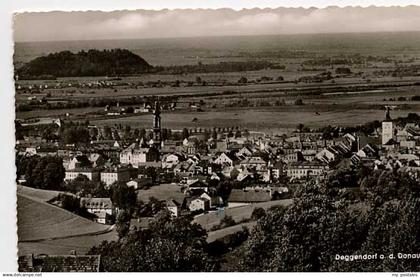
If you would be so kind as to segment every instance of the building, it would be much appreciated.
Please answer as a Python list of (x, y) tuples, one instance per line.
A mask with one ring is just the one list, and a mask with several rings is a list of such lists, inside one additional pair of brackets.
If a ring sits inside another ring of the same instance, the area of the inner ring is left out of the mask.
[(205, 198), (198, 197), (193, 199), (192, 199), (189, 204), (188, 207), (190, 211), (200, 211), (198, 210), (206, 211), (210, 209), (210, 202), (209, 200)]
[(100, 177), (100, 175), (99, 170), (92, 168), (77, 168), (73, 169), (69, 169), (65, 171), (65, 176), (64, 180), (67, 181), (71, 181), (75, 179), (80, 175), (82, 175), (86, 176), (89, 180), (94, 181), (99, 181)]
[(100, 255), (77, 255), (74, 251), (74, 255), (44, 255), (44, 254), (35, 256), (33, 254), (25, 256), (19, 256), (18, 261), (18, 267), (19, 272), (100, 272)]
[(126, 167), (123, 168), (119, 167), (112, 167), (110, 168), (104, 169), (100, 174), (100, 181), (104, 182), (107, 186), (109, 186), (118, 181), (125, 182), (129, 181), (130, 179), (130, 168)]
[(121, 150), (120, 157), (120, 164), (130, 164), (134, 167), (138, 167), (143, 165), (147, 165), (149, 163), (155, 163), (159, 161), (159, 153), (157, 149), (143, 146), (137, 143), (133, 143), (128, 147), (122, 151)]
[(160, 114), (161, 114), (159, 102), (157, 100), (155, 103), (154, 115), (153, 134), (153, 140), (155, 147), (157, 147), (159, 150), (161, 147), (162, 138), (161, 135), (161, 118)]
[(322, 163), (312, 162), (304, 162), (300, 163), (297, 163), (289, 164), (286, 170), (286, 173), (288, 177), (296, 179), (311, 177), (316, 177), (321, 175), (325, 173), (329, 168), (329, 166), (321, 164)]
[(126, 183), (128, 187), (132, 187), (136, 190), (141, 188), (146, 187), (152, 186), (153, 182), (152, 178), (149, 178), (144, 176), (140, 178), (136, 178), (131, 180)]
[(92, 214), (96, 216), (95, 221), (102, 224), (107, 224), (112, 222), (112, 217), (114, 213), (112, 202), (110, 198), (81, 198), (80, 203), (81, 203), (81, 207), (86, 208), (87, 211)]
[(176, 217), (179, 216), (180, 212), (180, 208), (181, 206), (178, 202), (171, 198), (166, 201), (166, 207), (172, 216)]
[(396, 140), (395, 133), (395, 125), (390, 116), (390, 107), (388, 106), (386, 106), (386, 118), (382, 123), (382, 145), (386, 145), (391, 139), (394, 140)]

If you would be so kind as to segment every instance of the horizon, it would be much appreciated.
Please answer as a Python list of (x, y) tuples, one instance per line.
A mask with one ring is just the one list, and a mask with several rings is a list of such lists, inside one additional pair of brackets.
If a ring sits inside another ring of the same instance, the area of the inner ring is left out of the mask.
[(145, 10), (129, 10), (106, 12), (101, 11), (69, 12), (35, 12), (15, 13), (14, 22), (14, 41), (19, 42), (66, 41), (91, 40), (130, 39), (185, 38), (194, 37), (276, 35), (355, 33), (400, 32), (415, 32), (420, 31), (420, 6), (392, 7), (381, 7), (371, 6), (364, 8), (359, 6), (342, 8), (335, 6), (330, 6), (326, 8), (288, 8), (280, 7), (273, 9), (244, 9), (237, 11), (229, 8), (221, 9), (205, 9)]
[(340, 32), (330, 32), (308, 33), (279, 34), (254, 34), (246, 35), (248, 34), (230, 35), (200, 35), (196, 36), (176, 37), (177, 36), (169, 37), (156, 37), (138, 38), (134, 37), (130, 38), (115, 38), (93, 39), (77, 39), (55, 40), (44, 40), (18, 41), (14, 41), (15, 44), (26, 43), (40, 43), (63, 42), (75, 42), (98, 41), (111, 41), (138, 40), (142, 41), (161, 40), (170, 40), (174, 39), (183, 40), (203, 38), (223, 38), (230, 37), (234, 38), (257, 37), (276, 37), (311, 36), (335, 35), (339, 35), (378, 34), (404, 34), (413, 33), (420, 34), (420, 30), (415, 30), (413, 31), (409, 30), (407, 31), (380, 31)]

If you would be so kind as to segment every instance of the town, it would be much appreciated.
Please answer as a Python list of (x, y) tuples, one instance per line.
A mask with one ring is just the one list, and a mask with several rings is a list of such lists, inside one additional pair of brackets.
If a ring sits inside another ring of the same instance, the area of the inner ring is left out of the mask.
[[(331, 172), (346, 167), (367, 167), (373, 169), (397, 170), (409, 174), (416, 182), (420, 182), (420, 130), (418, 114), (410, 114), (412, 122), (404, 123), (391, 117), (393, 107), (385, 106), (383, 122), (371, 125), (370, 129), (329, 127), (322, 130), (312, 130), (304, 126), (297, 126), (295, 131), (279, 136), (269, 136), (259, 132), (230, 128), (167, 130), (162, 128), (161, 115), (162, 111), (160, 101), (149, 104), (153, 119), (147, 130), (132, 130), (126, 126), (98, 128), (87, 123), (68, 122), (59, 118), (50, 123), (20, 126), (17, 130), (20, 137), (16, 144), (18, 185), (63, 191), (55, 199), (54, 204), (82, 215), (101, 224), (125, 224), (145, 227), (142, 218), (154, 217), (160, 209), (165, 209), (174, 217), (192, 213), (195, 221), (200, 222), (200, 217), (210, 213), (218, 214), (222, 211), (262, 203), (279, 203), (274, 200), (290, 199), (298, 186), (311, 180), (320, 182)], [(51, 183), (45, 182), (45, 178), (37, 185), (36, 172), (43, 163), (44, 176), (57, 175), (57, 179), (51, 178)], [(356, 184), (341, 188), (341, 193), (353, 194), (351, 199), (357, 199)], [(247, 221), (236, 222), (231, 218), (228, 226), (219, 225), (203, 226), (210, 230), (217, 230)], [(66, 195), (77, 200), (77, 207), (66, 204)], [(121, 222), (121, 213), (128, 209), (132, 210), (138, 208)], [(120, 193), (125, 193), (120, 200), (115, 194), (116, 187)], [(73, 143), (67, 143), (66, 136), (74, 136)], [(129, 200), (130, 191), (135, 194), (134, 202)], [(35, 168), (29, 169), (33, 164), (37, 161)], [(47, 157), (56, 157), (50, 162)], [(123, 227), (118, 232), (127, 232)]]
[[(334, 22), (353, 14), (362, 14), (360, 9), (331, 7), (326, 9), (218, 10), (87, 12), (26, 13), (17, 16), (13, 77), (15, 86), (15, 158), (16, 174), (12, 187), (16, 187), (17, 263), (22, 272), (326, 272), (405, 272), (419, 270), (418, 251), (420, 247), (420, 31), (387, 32), (381, 30), (365, 33), (365, 24), (356, 32), (347, 33), (340, 27), (333, 33), (318, 26), (320, 33), (306, 34), (313, 26), (300, 19), (320, 13), (335, 13), (333, 20), (327, 22), (330, 27), (354, 25)], [(149, 22), (154, 34), (140, 35), (144, 31), (134, 23), (165, 17), (169, 14), (178, 15), (204, 25), (214, 21), (218, 30), (214, 37), (205, 31), (184, 38), (185, 26), (168, 34), (179, 22), (171, 17), (163, 29), (157, 19)], [(388, 22), (390, 14), (397, 16), (419, 14), (416, 7), (408, 7), (401, 10), (366, 8), (365, 21), (370, 23), (376, 15)], [(232, 29), (240, 23), (264, 18), (271, 13), (270, 20), (262, 20), (263, 28), (237, 32)], [(63, 32), (53, 31), (47, 41), (34, 37), (37, 32), (47, 33), (57, 25), (63, 26)], [(283, 33), (287, 24), (303, 23), (298, 32)], [(111, 33), (120, 21), (131, 27)], [(397, 257), (351, 260), (337, 257), (365, 257)], [(104, 29), (111, 32), (103, 37), (90, 34)], [(286, 13), (294, 20), (279, 21)]]

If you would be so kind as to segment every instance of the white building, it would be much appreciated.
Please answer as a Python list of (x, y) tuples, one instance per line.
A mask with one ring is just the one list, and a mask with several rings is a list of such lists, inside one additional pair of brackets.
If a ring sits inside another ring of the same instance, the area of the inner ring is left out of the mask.
[(112, 185), (113, 183), (118, 181), (125, 182), (129, 181), (130, 179), (130, 173), (129, 168), (108, 168), (106, 169), (100, 173), (100, 180), (106, 184), (108, 186)]
[(99, 171), (96, 170), (91, 168), (74, 168), (76, 169), (66, 170), (65, 172), (65, 176), (64, 180), (67, 181), (71, 181), (77, 178), (77, 176), (82, 175), (86, 176), (89, 180), (94, 181), (95, 181), (99, 180)]
[(395, 139), (395, 124), (391, 121), (383, 121), (382, 124), (382, 145), (384, 145), (392, 139)]
[(201, 210), (205, 211), (210, 209), (210, 202), (208, 199), (199, 197), (201, 198), (199, 198), (193, 199), (190, 203), (188, 207), (190, 211), (197, 211)]
[(144, 147), (140, 147), (137, 143), (133, 143), (128, 147), (121, 152), (120, 155), (120, 163), (123, 164), (130, 164), (134, 166), (132, 167), (137, 167), (140, 165), (145, 165), (149, 162), (155, 162), (159, 160), (159, 154), (154, 148)]
[(112, 218), (113, 212), (113, 207), (112, 202), (110, 198), (81, 198), (80, 202), (82, 207), (86, 208), (87, 211), (92, 214), (96, 215), (95, 221), (102, 224), (106, 224), (109, 223), (111, 216)]

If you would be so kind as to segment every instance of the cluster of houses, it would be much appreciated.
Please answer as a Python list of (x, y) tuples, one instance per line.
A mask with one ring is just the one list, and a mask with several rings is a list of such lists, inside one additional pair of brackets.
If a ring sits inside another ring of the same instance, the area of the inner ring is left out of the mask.
[[(66, 146), (46, 147), (42, 144), (25, 146), (25, 141), (18, 144), (19, 151), (25, 155), (57, 155), (62, 157), (65, 170), (65, 181), (70, 182), (80, 175), (86, 176), (89, 180), (102, 182), (108, 187), (117, 182), (124, 182), (129, 186), (139, 190), (159, 185), (175, 187), (176, 195), (170, 193), (160, 198), (175, 217), (183, 210), (194, 212), (204, 212), (218, 207), (242, 205), (252, 203), (268, 201), (286, 196), (289, 184), (305, 182), (309, 179), (321, 180), (330, 171), (343, 160), (348, 160), (354, 164), (364, 163), (375, 168), (397, 169), (406, 172), (420, 181), (420, 129), (418, 125), (410, 124), (399, 126), (390, 119), (389, 112), (380, 129), (369, 136), (353, 133), (341, 133), (336, 137), (326, 139), (322, 132), (306, 131), (296, 131), (288, 135), (272, 136), (251, 132), (246, 135), (231, 136), (226, 132), (219, 132), (216, 137), (204, 138), (202, 131), (190, 130), (189, 136), (179, 140), (162, 140), (160, 133), (160, 110), (155, 107), (153, 138), (149, 141), (96, 140), (85, 146), (72, 147)], [(91, 199), (84, 202), (89, 211), (97, 215), (100, 223), (107, 223), (107, 215), (112, 214), (112, 203), (105, 199)], [(222, 182), (229, 182), (233, 188), (228, 197), (223, 198), (216, 186)]]

